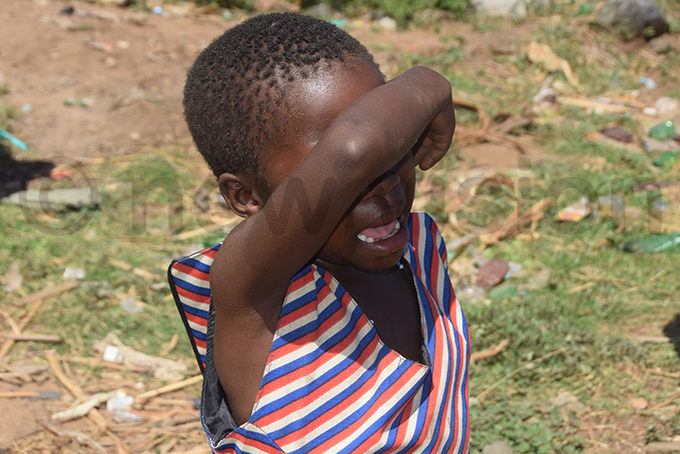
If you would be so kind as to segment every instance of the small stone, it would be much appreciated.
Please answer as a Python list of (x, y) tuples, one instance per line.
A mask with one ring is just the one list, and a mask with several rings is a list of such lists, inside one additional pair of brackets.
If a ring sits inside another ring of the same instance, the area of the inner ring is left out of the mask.
[(114, 57), (110, 56), (105, 59), (105, 65), (108, 67), (114, 67), (117, 65), (117, 61)]
[(130, 139), (134, 141), (138, 141), (141, 137), (140, 133), (132, 131), (129, 135)]
[(655, 0), (608, 0), (597, 16), (597, 21), (600, 25), (609, 30), (618, 32), (624, 39), (631, 39), (641, 35), (648, 39), (662, 34), (668, 31), (669, 27), (663, 12)]
[(556, 398), (551, 399), (551, 403), (557, 408), (578, 413), (586, 409), (586, 405), (579, 401), (577, 397), (568, 392), (562, 392)]
[(652, 49), (655, 53), (664, 54), (671, 52), (674, 48), (672, 44), (662, 38), (655, 38), (651, 39), (649, 43)]
[(485, 446), (482, 451), (483, 454), (513, 454), (512, 449), (503, 441), (498, 440)]
[(495, 259), (488, 262), (479, 268), (476, 283), (477, 286), (483, 288), (491, 288), (503, 281), (509, 269), (509, 265), (507, 261), (498, 259)]
[(655, 102), (654, 107), (657, 112), (659, 116), (665, 116), (678, 110), (680, 106), (678, 102), (674, 99), (665, 96), (660, 98)]
[(627, 401), (628, 406), (633, 409), (638, 410), (643, 410), (647, 408), (649, 404), (649, 403), (646, 399), (642, 398), (632, 398)]
[(385, 30), (389, 30), (392, 31), (397, 29), (397, 21), (392, 18), (388, 17), (384, 17), (377, 21), (379, 26)]

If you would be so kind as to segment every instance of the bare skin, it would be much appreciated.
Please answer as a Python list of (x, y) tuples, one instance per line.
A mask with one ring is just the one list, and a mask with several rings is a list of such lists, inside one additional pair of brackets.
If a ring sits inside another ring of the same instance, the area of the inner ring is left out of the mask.
[[(378, 71), (364, 60), (347, 59), (343, 64), (296, 83), (287, 97), (294, 102), (290, 114), (288, 139), (267, 152), (263, 165), (268, 184), (264, 187), (248, 174), (223, 174), (219, 179), (220, 189), (234, 212), (246, 218), (225, 240), (212, 266), (210, 282), (216, 316), (214, 353), (217, 372), (236, 423), (242, 424), (249, 418), (260, 386), (284, 298), (291, 278), (310, 261), (327, 270), (346, 288), (374, 325), (384, 343), (408, 359), (417, 361), (422, 339), (417, 299), (410, 274), (396, 268), (408, 239), (406, 219), (410, 211), (415, 185), (415, 164), (426, 170), (440, 160), (449, 148), (455, 124), (449, 82), (427, 68), (414, 68), (386, 84)], [(291, 195), (308, 195), (312, 210), (301, 209), (299, 204), (290, 206)], [(274, 223), (285, 210), (292, 210), (285, 223)], [(377, 240), (370, 242), (360, 239), (358, 234), (373, 235)]]

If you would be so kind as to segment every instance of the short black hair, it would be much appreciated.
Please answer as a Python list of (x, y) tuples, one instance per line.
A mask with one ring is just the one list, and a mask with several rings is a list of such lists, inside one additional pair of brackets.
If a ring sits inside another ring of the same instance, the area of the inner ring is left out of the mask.
[(299, 78), (307, 78), (324, 65), (330, 66), (333, 61), (343, 62), (347, 56), (363, 59), (378, 68), (372, 56), (365, 47), (343, 30), (327, 22), (296, 13), (272, 13), (253, 17), (228, 30), (202, 51), (188, 72), (183, 99), (185, 118), (196, 145), (216, 177), (226, 172), (233, 173), (249, 172), (258, 177), (258, 151), (268, 145), (285, 123), (285, 109), (281, 109), (286, 87)]

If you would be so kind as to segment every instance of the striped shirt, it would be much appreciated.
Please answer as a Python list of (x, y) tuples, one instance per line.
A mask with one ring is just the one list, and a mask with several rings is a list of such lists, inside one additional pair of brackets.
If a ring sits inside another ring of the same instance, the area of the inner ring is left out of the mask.
[(404, 248), (404, 257), (412, 273), (420, 308), (422, 336), (431, 364), (426, 365), (408, 360), (384, 344), (370, 321), (342, 285), (328, 272), (312, 264), (305, 267), (291, 281), (283, 305), (266, 367), (252, 413), (247, 422), (237, 427), (230, 415), (212, 363), (212, 316), (207, 285), (209, 269), (217, 247), (173, 264), (170, 271), (175, 295), (185, 315), (185, 324), (194, 340), (195, 352), (205, 371), (201, 418), (212, 448), (217, 453), (332, 453), (353, 454), (376, 453), (467, 453), (469, 437), (467, 369), (469, 358), (469, 336), (464, 316), (454, 294), (447, 272), (447, 253), (434, 221), (425, 213), (412, 213), (409, 218), (410, 243)]

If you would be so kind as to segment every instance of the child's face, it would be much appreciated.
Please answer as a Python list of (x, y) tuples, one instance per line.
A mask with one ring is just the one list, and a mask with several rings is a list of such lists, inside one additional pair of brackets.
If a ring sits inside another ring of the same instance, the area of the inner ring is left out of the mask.
[[(327, 264), (348, 265), (367, 270), (387, 269), (397, 264), (409, 239), (406, 224), (413, 200), (415, 185), (415, 168), (412, 156), (410, 152), (389, 171), (379, 177), (362, 192), (344, 216), (319, 254), (317, 258)], [(329, 70), (297, 82), (287, 96), (291, 110), (285, 129), (288, 135), (283, 143), (263, 158), (264, 170), (270, 187), (275, 188), (300, 164), (336, 117), (358, 98), (384, 83), (383, 77), (377, 69), (363, 60), (351, 59)], [(318, 195), (310, 194), (309, 198), (313, 210), (316, 205)]]

